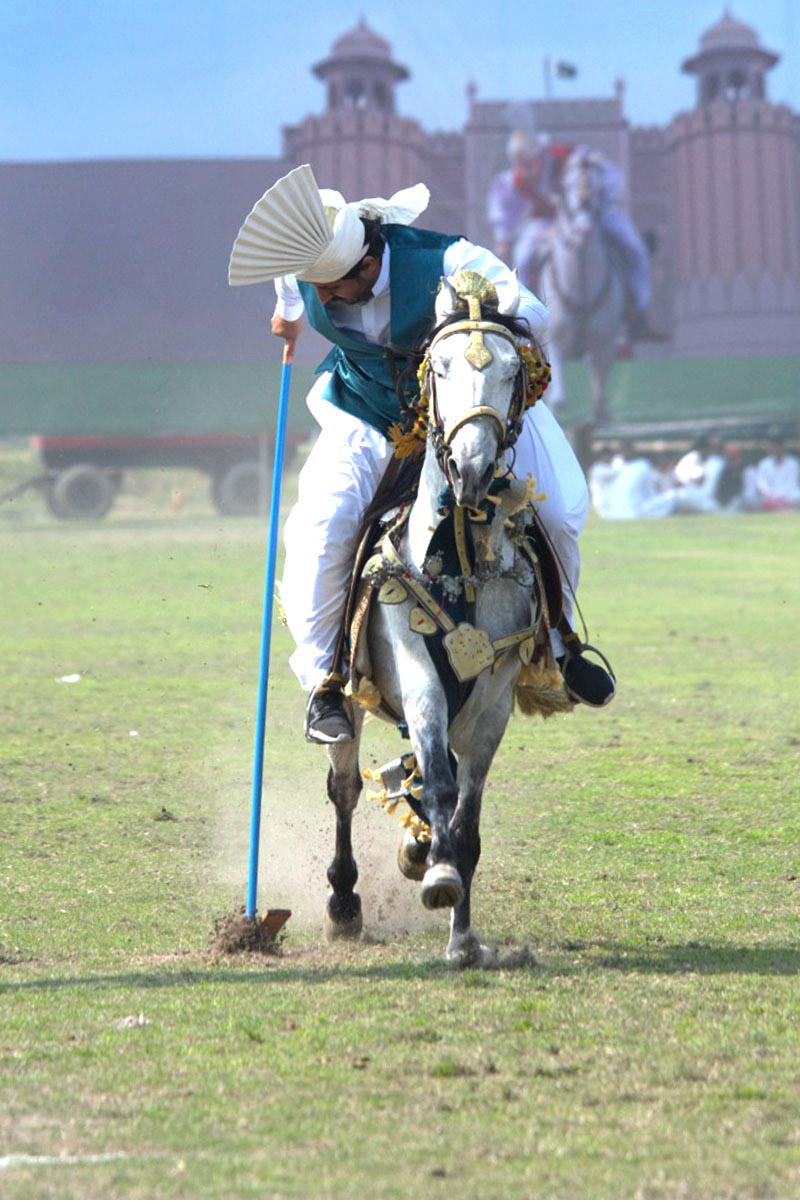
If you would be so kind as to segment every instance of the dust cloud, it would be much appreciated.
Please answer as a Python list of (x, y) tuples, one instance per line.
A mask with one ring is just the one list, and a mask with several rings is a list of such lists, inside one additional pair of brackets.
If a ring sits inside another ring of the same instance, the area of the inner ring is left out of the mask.
[[(324, 749), (308, 745), (302, 768), (291, 773), (266, 766), (263, 786), (257, 909), (288, 908), (292, 910), (290, 929), (321, 937), (324, 906), (329, 888), (326, 873), (334, 852), (336, 813), (325, 792), (328, 762)], [(360, 875), (356, 888), (362, 899), (365, 936), (375, 938), (439, 930), (445, 938), (450, 912), (434, 915), (424, 909), (419, 897), (420, 884), (403, 878), (397, 866), (396, 856), (402, 830), (396, 817), (388, 816), (376, 802), (370, 802), (363, 792), (353, 820), (353, 848)], [(246, 897), (249, 851), (250, 783), (234, 789), (227, 786), (215, 805), (211, 874), (215, 880), (230, 890), (232, 898)]]

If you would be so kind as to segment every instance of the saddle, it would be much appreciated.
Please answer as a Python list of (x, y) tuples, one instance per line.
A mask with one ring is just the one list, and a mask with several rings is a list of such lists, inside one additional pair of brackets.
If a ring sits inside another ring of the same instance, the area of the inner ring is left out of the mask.
[[(441, 518), (429, 544), (424, 580), (404, 563), (398, 547), (416, 491), (421, 464), (393, 459), (362, 525), (334, 665), (349, 664), (349, 695), (371, 713), (398, 726), (404, 732), (404, 722), (383, 699), (373, 681), (366, 636), (370, 611), (376, 600), (385, 605), (412, 600), (410, 627), (424, 639), (445, 690), (450, 721), (468, 699), (478, 675), (485, 669), (496, 669), (509, 655), (519, 655), (522, 665), (515, 698), (523, 713), (547, 715), (572, 708), (551, 649), (550, 630), (562, 620), (563, 597), (555, 556), (533, 505), (534, 485), (508, 477), (499, 478), (479, 512), (466, 512), (443, 494)], [(474, 626), (476, 571), (486, 572), (494, 523), (513, 531), (517, 552), (516, 579), (528, 588), (538, 604), (530, 625), (492, 643), (487, 633)]]

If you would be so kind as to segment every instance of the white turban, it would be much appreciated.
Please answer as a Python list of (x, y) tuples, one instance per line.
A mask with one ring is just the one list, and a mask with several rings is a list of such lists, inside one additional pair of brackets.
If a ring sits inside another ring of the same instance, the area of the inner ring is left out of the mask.
[(307, 282), (325, 284), (341, 279), (366, 253), (365, 231), (360, 217), (376, 218), (385, 223), (410, 224), (428, 205), (430, 193), (422, 183), (398, 192), (388, 199), (374, 197), (348, 204), (338, 191), (318, 188), (310, 166), (304, 164), (276, 182), (256, 204), (243, 225), (234, 244), (229, 265), (229, 284), (235, 285), (265, 282), (290, 273)]

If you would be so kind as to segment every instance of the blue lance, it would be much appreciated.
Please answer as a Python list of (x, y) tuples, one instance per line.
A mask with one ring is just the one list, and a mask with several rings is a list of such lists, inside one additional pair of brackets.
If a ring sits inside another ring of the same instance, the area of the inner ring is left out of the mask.
[[(248, 882), (246, 918), (253, 921), (257, 918), (256, 907), (263, 783), (263, 775), (271, 634), (279, 524), (280, 499), (293, 351), (293, 345), (285, 342), (283, 355), (270, 505), (260, 659), (252, 789)], [(273, 936), (290, 916), (291, 912), (271, 910), (265, 913), (261, 923), (267, 924)]]

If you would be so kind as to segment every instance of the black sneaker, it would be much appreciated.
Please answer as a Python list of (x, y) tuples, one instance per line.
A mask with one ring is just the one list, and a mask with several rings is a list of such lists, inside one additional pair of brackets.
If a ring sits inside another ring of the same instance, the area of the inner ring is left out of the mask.
[(576, 653), (572, 653), (559, 659), (559, 663), (567, 690), (575, 701), (594, 707), (603, 707), (612, 700), (616, 692), (616, 684), (614, 676), (603, 667)]
[(305, 724), (305, 736), (307, 741), (325, 744), (339, 743), (353, 740), (355, 735), (353, 726), (342, 691), (336, 689), (318, 689), (311, 692), (306, 709)]

